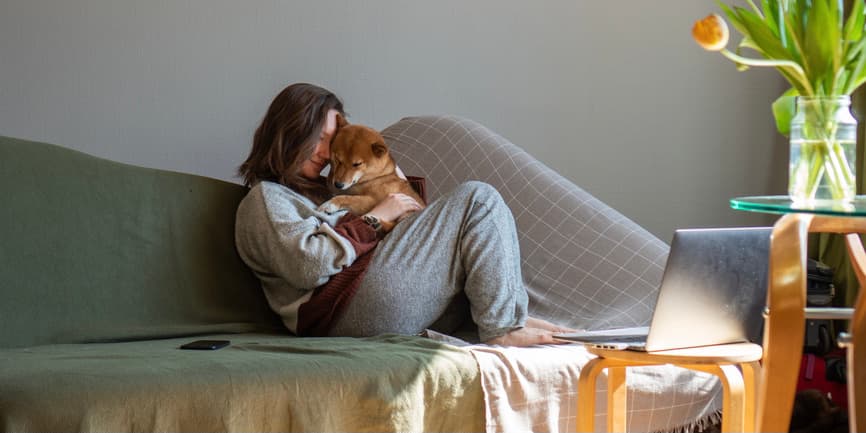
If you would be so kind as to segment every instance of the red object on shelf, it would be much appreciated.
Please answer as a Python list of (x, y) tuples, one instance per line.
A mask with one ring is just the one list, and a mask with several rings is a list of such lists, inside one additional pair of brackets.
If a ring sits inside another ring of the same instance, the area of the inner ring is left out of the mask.
[[(845, 355), (844, 351), (834, 351), (823, 356), (819, 356), (814, 354), (804, 354), (802, 360), (797, 386), (797, 391), (808, 389), (817, 389), (829, 397), (832, 402), (847, 412), (848, 404), (847, 388), (846, 384), (833, 380), (828, 379), (827, 371), (828, 367), (828, 360), (830, 363), (841, 362), (844, 366), (845, 359)], [(845, 372), (841, 371), (841, 377), (844, 381), (845, 376)], [(838, 376), (838, 374), (834, 374), (830, 376)]]

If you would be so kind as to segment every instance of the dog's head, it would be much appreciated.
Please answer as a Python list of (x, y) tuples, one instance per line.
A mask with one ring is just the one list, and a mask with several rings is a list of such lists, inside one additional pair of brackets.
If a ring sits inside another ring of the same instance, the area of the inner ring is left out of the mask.
[(329, 186), (337, 190), (345, 190), (359, 183), (393, 172), (394, 166), (383, 137), (374, 129), (361, 125), (349, 125), (343, 117), (337, 115), (337, 130), (330, 146), (331, 167), (328, 176)]

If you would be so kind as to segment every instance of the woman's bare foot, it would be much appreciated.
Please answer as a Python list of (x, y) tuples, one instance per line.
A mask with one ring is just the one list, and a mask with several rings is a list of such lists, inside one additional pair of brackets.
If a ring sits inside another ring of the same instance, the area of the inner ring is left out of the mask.
[(521, 347), (542, 344), (565, 344), (569, 342), (557, 339), (553, 336), (560, 333), (577, 332), (577, 330), (556, 325), (545, 320), (531, 317), (527, 317), (525, 327), (510, 332), (502, 336), (494, 338), (485, 342), (485, 344), (507, 346), (517, 346)]
[(564, 343), (560, 340), (553, 339), (554, 331), (547, 330), (526, 326), (528, 327), (519, 328), (499, 337), (494, 338), (484, 342), (485, 344), (507, 346), (515, 346), (522, 347), (543, 344), (557, 344)]
[(570, 328), (557, 325), (541, 319), (531, 317), (527, 317), (525, 326), (529, 328), (533, 328), (545, 330), (550, 331), (554, 333), (560, 333), (577, 332), (577, 330)]

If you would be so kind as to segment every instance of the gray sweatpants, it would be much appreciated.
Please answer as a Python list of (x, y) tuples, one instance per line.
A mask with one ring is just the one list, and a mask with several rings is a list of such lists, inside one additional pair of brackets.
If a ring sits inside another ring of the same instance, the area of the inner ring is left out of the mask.
[(474, 181), (461, 184), (453, 191), (430, 204), (426, 209), (403, 220), (378, 245), (366, 274), (351, 302), (330, 332), (332, 336), (370, 336), (384, 333), (417, 334), (435, 323), (445, 327), (459, 325), (436, 320), (454, 321), (442, 316), (465, 295), (473, 322), (477, 325), (480, 341), (486, 341), (523, 326), (527, 316), (528, 297), (521, 276), (519, 246), (512, 214), (497, 191), (488, 184)]

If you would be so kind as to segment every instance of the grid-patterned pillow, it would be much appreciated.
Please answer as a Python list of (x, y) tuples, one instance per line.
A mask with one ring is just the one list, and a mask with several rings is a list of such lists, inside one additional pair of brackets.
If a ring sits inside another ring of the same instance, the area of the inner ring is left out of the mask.
[(406, 117), (382, 131), (395, 159), (406, 174), (426, 177), (428, 199), (432, 201), (461, 182), (469, 180), (485, 181), (498, 189), (514, 214), (519, 233), (524, 281), (530, 296), (530, 314), (565, 325), (588, 329), (606, 328), (613, 326), (640, 326), (649, 324), (668, 249), (666, 244), (635, 223), (589, 194), (504, 138), (476, 122), (455, 116)]

